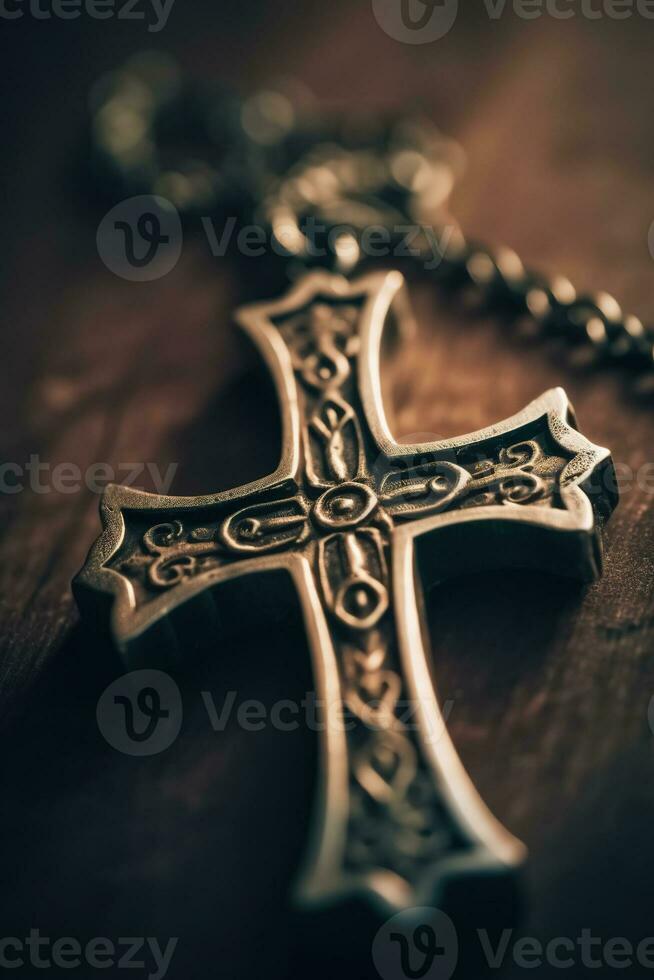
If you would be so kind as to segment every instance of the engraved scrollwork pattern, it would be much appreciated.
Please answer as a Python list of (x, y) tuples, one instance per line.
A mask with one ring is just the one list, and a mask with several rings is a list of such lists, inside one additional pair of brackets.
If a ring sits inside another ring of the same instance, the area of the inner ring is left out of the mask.
[(137, 576), (144, 574), (146, 583), (156, 590), (169, 589), (186, 579), (210, 570), (219, 564), (219, 548), (211, 528), (197, 526), (188, 530), (180, 520), (154, 525), (146, 531), (142, 539), (142, 552), (132, 555), (120, 563), (119, 569), (129, 575)]
[[(353, 316), (321, 307), (299, 328), (302, 344), (308, 335), (318, 338), (317, 349), (309, 352), (304, 362), (298, 355), (298, 343), (290, 339), (296, 373), (303, 397), (305, 459), (308, 483), (323, 491), (311, 510), (318, 538), (315, 554), (317, 578), (332, 628), (340, 668), (343, 702), (357, 724), (348, 736), (351, 761), (350, 818), (345, 863), (354, 872), (366, 872), (380, 865), (413, 878), (416, 861), (435, 856), (452, 842), (448, 824), (412, 734), (400, 717), (405, 685), (398, 665), (388, 564), (394, 520), (423, 515), (445, 508), (462, 494), (472, 477), (465, 469), (445, 461), (394, 473), (387, 464), (371, 465), (370, 447), (366, 448), (353, 373), (357, 346), (348, 330)], [(289, 343), (289, 324), (282, 329)], [(317, 351), (322, 359), (318, 369)]]
[(497, 460), (485, 459), (475, 464), (472, 469), (472, 480), (468, 499), (462, 502), (462, 507), (498, 504), (532, 504), (549, 506), (556, 491), (559, 476), (566, 462), (562, 457), (545, 453), (537, 440), (530, 439), (501, 448)]
[(367, 430), (357, 390), (356, 358), (359, 351), (358, 308), (355, 304), (318, 302), (276, 324), (290, 351), (300, 400), (304, 477), (295, 495), (279, 501), (252, 496), (246, 505), (216, 513), (213, 520), (202, 525), (174, 520), (147, 528), (133, 554), (118, 564), (124, 574), (141, 578), (154, 594), (231, 562), (263, 554), (301, 548), (313, 565), (317, 586), (329, 620), (340, 672), (343, 703), (356, 722), (348, 736), (351, 801), (345, 863), (355, 873), (385, 867), (413, 880), (426, 857), (435, 858), (456, 844), (456, 829), (447, 814), (406, 712), (407, 702), (396, 639), (389, 568), (394, 524), (453, 509), (483, 506), (554, 506), (560, 474), (567, 461), (531, 437), (478, 455), (474, 460), (427, 459), (418, 464), (379, 457)]

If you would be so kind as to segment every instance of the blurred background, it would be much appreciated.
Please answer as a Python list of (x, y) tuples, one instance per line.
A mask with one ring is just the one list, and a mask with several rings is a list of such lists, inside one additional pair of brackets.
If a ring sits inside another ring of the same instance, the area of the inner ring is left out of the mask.
[[(85, 156), (89, 91), (97, 79), (143, 49), (170, 53), (189, 74), (247, 93), (291, 77), (307, 87), (322, 106), (365, 113), (417, 107), (466, 149), (467, 168), (452, 197), (452, 211), (469, 236), (513, 247), (531, 267), (567, 275), (581, 290), (604, 289), (647, 322), (653, 317), (651, 227), (654, 220), (651, 57), (654, 23), (637, 7), (575, 3), (543, 4), (540, 17), (519, 16), (513, 5), (460, 4), (450, 30), (430, 43), (411, 44), (386, 33), (369, 0), (289, 3), (173, 0), (165, 21), (143, 0), (133, 10), (143, 18), (42, 15), (49, 6), (7, 1), (2, 11), (1, 201), (2, 459), (24, 467), (30, 458), (87, 468), (101, 461), (114, 469), (141, 459), (175, 468), (173, 494), (209, 492), (249, 480), (273, 469), (278, 453), (275, 404), (256, 356), (231, 327), (231, 311), (244, 286), (232, 265), (212, 254), (201, 234), (186, 233), (180, 261), (156, 282), (130, 282), (113, 274), (98, 255), (95, 233), (109, 205), (90, 189)], [(324, 955), (318, 941), (306, 949), (286, 900), (303, 848), (314, 781), (316, 746), (308, 731), (247, 733), (232, 725), (219, 735), (209, 730), (198, 690), (235, 691), (268, 704), (311, 689), (310, 668), (297, 613), (265, 636), (240, 621), (186, 692), (183, 735), (171, 750), (146, 761), (122, 756), (103, 741), (94, 722), (97, 699), (120, 669), (110, 648), (80, 626), (69, 585), (98, 531), (97, 493), (25, 490), (0, 493), (0, 684), (2, 795), (0, 818), (0, 932), (5, 936), (135, 936), (180, 937), (168, 977), (311, 977)], [(652, 881), (653, 737), (647, 714), (654, 691), (651, 490), (630, 482), (607, 532), (606, 576), (588, 589), (539, 575), (471, 576), (437, 591), (427, 604), (440, 701), (453, 701), (448, 728), (480, 792), (502, 822), (529, 845), (522, 930), (545, 943), (555, 937), (627, 937), (634, 944), (654, 934)], [(577, 409), (583, 433), (635, 473), (652, 460), (651, 396), (642, 381), (595, 364), (553, 341), (543, 344), (486, 317), (460, 320), (424, 285), (412, 291), (419, 324), (417, 340), (384, 366), (384, 387), (397, 434), (455, 435), (504, 418), (552, 385), (563, 384)], [(508, 962), (503, 975), (521, 976), (524, 970)], [(153, 490), (147, 471), (136, 485)]]

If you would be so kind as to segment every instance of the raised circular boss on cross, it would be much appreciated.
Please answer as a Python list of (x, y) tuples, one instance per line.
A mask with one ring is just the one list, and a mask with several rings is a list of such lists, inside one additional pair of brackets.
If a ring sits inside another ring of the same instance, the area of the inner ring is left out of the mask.
[[(322, 271), (307, 274), (282, 299), (244, 306), (235, 319), (255, 342), (273, 377), (280, 403), (284, 446), (278, 467), (268, 477), (227, 492), (197, 497), (161, 497), (113, 484), (102, 499), (103, 532), (74, 584), (79, 597), (112, 596), (111, 631), (129, 663), (140, 663), (147, 635), (183, 605), (236, 579), (284, 570), (293, 581), (301, 603), (319, 703), (325, 705), (321, 737), (321, 788), (314, 816), (316, 831), (296, 889), (303, 903), (333, 903), (362, 894), (386, 914), (438, 901), (451, 879), (502, 877), (522, 860), (523, 846), (493, 819), (462, 767), (444, 727), (424, 647), (419, 598), (422, 588), (475, 568), (531, 566), (590, 579), (601, 567), (600, 525), (615, 503), (610, 455), (578, 434), (563, 390), (550, 390), (512, 418), (465, 436), (418, 445), (400, 445), (390, 435), (382, 403), (379, 370), (380, 345), (385, 326), (402, 326), (409, 308), (404, 281), (398, 271), (378, 272), (352, 279)], [(414, 724), (402, 720), (400, 704), (415, 704)], [(344, 709), (356, 719), (354, 727), (341, 724)], [(174, 629), (159, 634), (175, 644)]]

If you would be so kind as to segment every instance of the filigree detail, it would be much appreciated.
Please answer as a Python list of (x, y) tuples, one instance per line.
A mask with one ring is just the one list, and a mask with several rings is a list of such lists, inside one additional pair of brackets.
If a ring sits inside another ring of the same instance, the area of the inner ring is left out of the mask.
[[(387, 558), (393, 521), (438, 512), (461, 498), (472, 479), (467, 470), (453, 463), (440, 461), (399, 470), (382, 461), (369, 469), (366, 465), (364, 438), (350, 387), (354, 371), (349, 359), (358, 353), (351, 314), (317, 305), (310, 317), (295, 318), (281, 327), (293, 355), (293, 366), (304, 391), (306, 472), (309, 485), (326, 489), (312, 507), (313, 525), (319, 538), (316, 553), (317, 571), (324, 603), (332, 619), (341, 671), (343, 701), (359, 724), (347, 737), (351, 747), (352, 798), (346, 861), (367, 871), (379, 865), (412, 875), (415, 860), (426, 853), (436, 854), (452, 839), (444, 812), (437, 813), (438, 801), (418, 748), (398, 716), (404, 685), (396, 662), (394, 631), (390, 609), (391, 587)], [(314, 346), (306, 346), (307, 334), (312, 337)]]
[[(78, 594), (112, 597), (111, 628), (128, 662), (137, 664), (159, 642), (175, 653), (186, 629), (196, 630), (196, 613), (206, 611), (209, 622), (241, 590), (236, 578), (246, 575), (253, 586), (270, 571), (295, 586), (315, 663), (317, 695), (325, 698), (327, 722), (342, 709), (347, 716), (344, 728), (323, 727), (323, 797), (315, 841), (297, 892), (303, 902), (315, 903), (363, 894), (389, 910), (438, 902), (439, 888), (456, 869), (503, 873), (522, 858), (520, 845), (492, 819), (457, 763), (429, 679), (413, 582), (403, 576), (431, 585), (468, 566), (536, 565), (538, 545), (547, 537), (541, 563), (548, 568), (558, 547), (565, 572), (590, 577), (599, 572), (598, 522), (617, 502), (606, 484), (612, 468), (608, 452), (587, 442), (570, 424), (570, 407), (561, 389), (546, 393), (512, 418), (478, 431), (417, 446), (402, 446), (388, 433), (378, 367), (385, 316), (391, 312), (401, 327), (408, 299), (399, 272), (378, 273), (353, 282), (319, 270), (300, 279), (284, 298), (239, 309), (235, 316), (268, 363), (279, 397), (284, 446), (274, 473), (239, 488), (176, 499), (112, 485), (102, 499), (103, 532), (76, 583)], [(175, 617), (170, 629), (149, 630), (168, 616)], [(205, 592), (221, 588), (217, 604)]]
[(403, 683), (398, 669), (391, 666), (393, 644), (387, 638), (381, 642), (375, 640), (367, 652), (347, 645), (343, 652), (344, 696), (347, 707), (362, 723), (362, 728), (354, 735), (357, 742), (352, 761), (352, 801), (347, 859), (355, 869), (378, 865), (394, 870), (410, 879), (416, 876), (421, 862), (427, 857), (435, 858), (453, 845), (454, 833), (433, 788), (433, 784), (409, 729), (399, 715), (402, 704)]
[(397, 469), (385, 474), (380, 481), (380, 498), (386, 511), (394, 518), (416, 518), (444, 510), (463, 496), (471, 481), (470, 473), (456, 464), (440, 461), (403, 469)]
[(332, 614), (342, 625), (358, 631), (372, 629), (388, 609), (389, 601), (388, 574), (381, 532), (375, 528), (364, 528), (351, 532), (334, 534), (320, 541), (318, 549), (318, 571), (325, 603)]
[(537, 439), (530, 439), (501, 448), (497, 460), (484, 459), (474, 464), (471, 471), (472, 479), (469, 489), (469, 495), (463, 506), (486, 506), (494, 504), (533, 504), (550, 506), (554, 495), (558, 492), (560, 476), (568, 461), (560, 455), (545, 453)]
[[(360, 872), (366, 872), (375, 867), (390, 868), (411, 881), (417, 878), (426, 861), (435, 860), (461, 846), (442, 805), (434, 792), (429, 774), (422, 770), (415, 771), (409, 762), (413, 778), (407, 784), (405, 793), (389, 793), (386, 801), (380, 803), (356, 782), (351, 787), (352, 800), (346, 861), (350, 867)], [(410, 753), (405, 753), (404, 759), (411, 759)], [(368, 762), (362, 764), (364, 773)], [(403, 747), (411, 743), (404, 741)]]
[(178, 584), (184, 579), (200, 574), (218, 566), (221, 548), (215, 537), (215, 532), (212, 528), (198, 527), (186, 529), (180, 520), (157, 524), (146, 531), (142, 539), (142, 551), (121, 562), (118, 567), (128, 575), (138, 575), (144, 572), (146, 582), (157, 590), (168, 589)]
[(281, 332), (290, 349), (293, 366), (304, 384), (313, 389), (324, 390), (341, 387), (351, 374), (351, 359), (358, 353), (360, 342), (358, 332), (358, 308), (351, 304), (332, 306), (326, 303), (316, 302), (308, 309), (290, 318), (280, 325)]
[(345, 482), (326, 491), (315, 504), (313, 515), (316, 521), (325, 528), (329, 530), (349, 528), (359, 525), (371, 518), (378, 506), (377, 496), (368, 485), (357, 482)]
[(393, 525), (459, 508), (499, 504), (553, 506), (566, 459), (548, 443), (545, 430), (519, 442), (489, 440), (490, 451), (474, 460), (467, 450), (451, 458), (433, 458), (414, 463), (408, 456), (392, 458), (376, 453), (359, 400), (355, 357), (359, 354), (358, 308), (356, 304), (317, 302), (275, 324), (287, 345), (298, 386), (304, 468), (295, 495), (278, 501), (251, 494), (246, 505), (225, 514), (225, 505), (211, 526), (185, 527), (179, 519), (147, 529), (131, 557), (118, 566), (129, 575), (142, 575), (155, 594), (222, 565), (269, 553), (301, 550), (310, 562), (329, 623), (340, 673), (342, 700), (356, 723), (346, 736), (350, 761), (351, 803), (344, 863), (362, 873), (388, 867), (410, 880), (419, 875), (421, 862), (462, 844), (440, 795), (418, 739), (401, 715), (406, 692), (396, 641), (390, 563)]
[(344, 699), (350, 711), (367, 726), (377, 728), (393, 728), (396, 720), (395, 713), (402, 691), (402, 683), (398, 674), (388, 668), (387, 657), (388, 652), (386, 639), (380, 632), (368, 637), (369, 649), (363, 649), (357, 644), (345, 643), (342, 648), (342, 657), (344, 682)]
[(325, 487), (349, 480), (362, 479), (365, 475), (365, 457), (360, 429), (356, 414), (351, 405), (338, 395), (333, 394), (320, 401), (316, 410), (305, 429), (305, 444), (307, 476), (310, 483), (318, 487)]
[(300, 544), (307, 538), (309, 531), (306, 502), (302, 497), (298, 496), (281, 501), (257, 503), (238, 511), (223, 522), (220, 531), (221, 542), (231, 551), (246, 554), (263, 553)]

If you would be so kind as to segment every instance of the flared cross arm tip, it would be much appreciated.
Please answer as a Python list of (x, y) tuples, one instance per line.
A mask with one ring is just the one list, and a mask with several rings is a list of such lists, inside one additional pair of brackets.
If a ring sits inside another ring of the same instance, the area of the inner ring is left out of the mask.
[(299, 599), (321, 708), (320, 785), (311, 844), (298, 887), (307, 901), (324, 904), (362, 895), (387, 911), (428, 900), (470, 881), (500, 879), (523, 858), (522, 846), (489, 814), (454, 751), (435, 693), (420, 612), (420, 591), (445, 578), (479, 569), (526, 566), (589, 579), (601, 570), (600, 527), (617, 500), (610, 456), (578, 433), (564, 392), (552, 389), (511, 418), (464, 436), (413, 445), (399, 444), (390, 434), (381, 397), (379, 359), (384, 326), (407, 310), (405, 287), (398, 273), (379, 273), (353, 281), (321, 272), (305, 276), (284, 298), (243, 308), (236, 319), (255, 341), (272, 374), (279, 396), (283, 441), (279, 465), (271, 476), (225, 493), (186, 498), (160, 497), (113, 486), (101, 506), (104, 530), (76, 584), (79, 591), (111, 598), (113, 636), (132, 663), (168, 650), (181, 659), (197, 631), (220, 635), (220, 602), (258, 581), (268, 590), (272, 574), (289, 576)]

